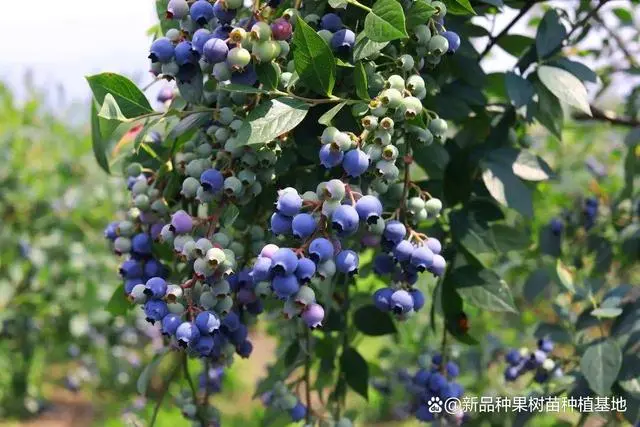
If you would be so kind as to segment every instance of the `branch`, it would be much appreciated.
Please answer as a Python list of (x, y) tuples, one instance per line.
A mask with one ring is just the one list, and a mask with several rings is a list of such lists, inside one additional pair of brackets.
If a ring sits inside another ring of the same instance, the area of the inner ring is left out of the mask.
[(620, 37), (619, 34), (609, 28), (605, 23), (600, 16), (596, 14), (593, 18), (603, 27), (610, 37), (614, 39), (616, 43), (625, 56), (630, 66), (638, 68), (639, 65), (632, 53), (627, 49), (626, 44)]
[(511, 28), (539, 1), (532, 0), (525, 4), (518, 14), (512, 20), (503, 30), (494, 37), (490, 37), (489, 42), (485, 48), (479, 56), (478, 61), (482, 60), (502, 37), (506, 35)]
[(304, 367), (305, 389), (305, 398), (307, 406), (306, 417), (306, 424), (311, 425), (312, 404), (311, 399), (310, 371), (311, 365), (311, 361), (310, 350), (311, 352), (310, 343), (311, 335), (308, 327), (302, 322), (301, 322), (304, 329), (305, 337), (304, 336), (305, 344), (305, 363)]
[(619, 116), (614, 113), (603, 110), (593, 105), (589, 105), (592, 113), (592, 117), (582, 113), (574, 115), (573, 118), (578, 121), (598, 121), (607, 122), (616, 125), (632, 127), (636, 127), (640, 126), (640, 120), (635, 119), (630, 117)]
[(165, 396), (168, 391), (171, 384), (179, 372), (180, 370), (180, 363), (178, 363), (173, 370), (168, 379), (157, 401), (153, 411), (151, 419), (149, 423), (149, 427), (153, 427), (155, 423), (161, 406)]

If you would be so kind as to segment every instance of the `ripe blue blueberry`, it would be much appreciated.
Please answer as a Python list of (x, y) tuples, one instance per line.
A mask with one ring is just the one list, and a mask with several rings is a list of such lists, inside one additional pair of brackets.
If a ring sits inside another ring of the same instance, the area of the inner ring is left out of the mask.
[(250, 86), (254, 85), (257, 81), (257, 74), (253, 65), (254, 64), (249, 64), (241, 70), (235, 70), (232, 74), (230, 79), (231, 83), (236, 84), (241, 84), (245, 85)]
[(432, 251), (426, 246), (422, 246), (415, 249), (412, 253), (410, 263), (420, 272), (426, 271), (433, 263), (433, 259), (434, 255)]
[(322, 306), (316, 303), (311, 303), (313, 304), (309, 304), (303, 312), (301, 316), (306, 325), (312, 328), (320, 327), (324, 318), (325, 312)]
[(562, 220), (559, 218), (554, 218), (549, 222), (550, 229), (554, 235), (559, 236), (562, 232), (564, 228), (564, 224)]
[(392, 308), (391, 302), (391, 298), (394, 293), (394, 289), (386, 287), (388, 288), (383, 288), (379, 289), (374, 293), (373, 298), (374, 304), (379, 310), (384, 311), (388, 311)]
[(454, 362), (452, 361), (448, 361), (446, 367), (447, 375), (454, 378), (458, 376), (459, 374), (459, 369), (458, 365)]
[(143, 268), (141, 263), (132, 259), (127, 260), (120, 266), (119, 271), (120, 275), (125, 279), (131, 279), (138, 278), (143, 276)]
[(189, 322), (184, 322), (179, 325), (176, 331), (176, 337), (180, 346), (187, 347), (188, 345), (192, 345), (196, 343), (200, 337), (200, 333), (198, 328), (193, 323)]
[(339, 272), (352, 275), (357, 273), (359, 264), (359, 258), (356, 252), (349, 250), (343, 250), (336, 256), (335, 265), (336, 263), (336, 268)]
[(257, 282), (269, 280), (271, 276), (271, 268), (272, 262), (270, 258), (263, 257), (259, 257), (256, 261), (254, 265), (251, 273), (255, 281)]
[(461, 41), (459, 36), (456, 32), (450, 31), (446, 31), (441, 34), (441, 35), (447, 39), (449, 46), (447, 53), (455, 53), (458, 49), (460, 47)]
[(145, 285), (144, 294), (150, 297), (155, 299), (159, 299), (164, 297), (167, 290), (167, 283), (163, 278), (159, 277), (153, 277), (148, 280)]
[(155, 40), (151, 45), (149, 58), (152, 62), (169, 63), (173, 58), (175, 53), (175, 49), (173, 45), (169, 39), (163, 37)]
[(428, 271), (432, 272), (435, 276), (441, 276), (444, 272), (446, 268), (446, 262), (444, 258), (440, 255), (439, 254), (435, 254), (434, 256), (433, 254), (433, 261), (432, 265), (428, 268)]
[(300, 239), (305, 239), (310, 236), (315, 232), (317, 226), (316, 221), (313, 215), (306, 213), (301, 213), (294, 216), (292, 222), (291, 228), (294, 236)]
[(192, 43), (188, 41), (181, 41), (175, 48), (175, 61), (179, 66), (192, 65), (197, 63), (198, 59), (198, 55), (197, 51), (193, 49)]
[(547, 338), (543, 338), (538, 341), (538, 348), (544, 352), (546, 353), (550, 353), (553, 349), (554, 345), (552, 340)]
[(512, 366), (516, 366), (519, 365), (522, 359), (520, 352), (516, 349), (512, 349), (505, 355), (505, 359), (508, 364)]
[(232, 332), (237, 330), (241, 325), (240, 318), (235, 312), (231, 311), (223, 318), (222, 323), (222, 324), (227, 332), (228, 331)]
[(343, 25), (341, 19), (337, 14), (333, 13), (327, 13), (321, 18), (320, 25), (321, 28), (328, 31), (335, 32), (341, 29)]
[(413, 300), (413, 310), (418, 311), (424, 306), (425, 302), (425, 298), (423, 293), (418, 289), (411, 289), (409, 292)]
[(431, 409), (425, 404), (421, 404), (416, 411), (415, 416), (417, 420), (427, 423), (435, 420), (435, 415)]
[(188, 233), (192, 230), (193, 224), (192, 218), (189, 214), (182, 210), (179, 210), (172, 215), (171, 222), (170, 230), (176, 234), (184, 234)]
[(271, 230), (275, 235), (288, 234), (292, 233), (292, 218), (288, 216), (282, 214), (278, 212), (272, 214), (270, 222)]
[(347, 152), (344, 157), (342, 164), (344, 169), (348, 176), (356, 178), (363, 174), (369, 166), (370, 161), (370, 157), (363, 151), (359, 149), (355, 149)]
[(253, 350), (253, 346), (251, 342), (247, 340), (243, 341), (243, 342), (236, 346), (236, 351), (239, 356), (243, 358), (248, 358), (251, 354)]
[(333, 212), (331, 216), (332, 228), (336, 231), (339, 236), (349, 236), (357, 231), (359, 223), (359, 217), (355, 208), (349, 205), (339, 205)]
[(190, 15), (192, 20), (202, 26), (206, 25), (214, 16), (214, 7), (206, 0), (198, 0), (192, 4), (190, 10)]
[(385, 254), (378, 254), (374, 259), (374, 272), (379, 275), (383, 275), (388, 274), (394, 271), (396, 263), (392, 256)]
[(439, 372), (435, 372), (430, 376), (429, 381), (428, 388), (433, 392), (437, 392), (447, 385), (447, 381), (445, 377), (441, 374)]
[(337, 150), (332, 150), (329, 144), (324, 144), (321, 148), (319, 152), (320, 163), (326, 168), (331, 168), (337, 166), (343, 162), (344, 156), (344, 152)]
[(433, 254), (440, 254), (440, 253), (442, 249), (441, 242), (437, 239), (431, 237), (427, 239), (426, 243), (426, 247), (430, 249), (431, 250)]
[(341, 29), (333, 34), (332, 38), (330, 43), (332, 48), (335, 52), (343, 54), (349, 52), (353, 47), (355, 43), (355, 33), (349, 29)]
[(511, 366), (507, 368), (506, 369), (504, 375), (506, 381), (509, 382), (514, 381), (519, 377), (520, 373), (521, 372), (519, 367), (517, 366)]
[(114, 241), (118, 236), (117, 232), (118, 222), (112, 222), (105, 228), (104, 232), (104, 236), (109, 240)]
[(302, 206), (302, 199), (299, 195), (294, 189), (291, 189), (287, 191), (281, 191), (276, 204), (276, 208), (278, 212), (284, 215), (292, 217), (298, 213)]
[(300, 421), (305, 418), (307, 409), (299, 400), (291, 410), (290, 408), (289, 414), (293, 422), (297, 422)]
[(300, 287), (300, 284), (297, 278), (293, 273), (289, 275), (281, 275), (275, 276), (272, 283), (273, 289), (277, 297), (281, 299), (286, 299), (297, 293)]
[(201, 55), (203, 54), (204, 46), (207, 41), (213, 37), (208, 29), (202, 28), (196, 30), (192, 37), (192, 43), (193, 49)]
[(272, 263), (271, 271), (277, 275), (292, 275), (295, 271), (297, 267), (298, 263), (298, 259), (294, 251), (288, 248), (279, 248), (274, 254), (271, 259)]
[(209, 357), (213, 350), (215, 345), (215, 341), (213, 337), (209, 336), (201, 336), (193, 346), (193, 351), (201, 357)]
[(391, 296), (391, 307), (392, 311), (396, 314), (405, 314), (409, 312), (413, 309), (413, 299), (407, 291), (403, 290), (396, 290)]
[(410, 260), (413, 254), (416, 249), (408, 240), (401, 240), (393, 249), (393, 255), (396, 260), (397, 261), (402, 263)]
[(145, 262), (144, 267), (144, 276), (148, 278), (155, 277), (160, 277), (165, 278), (167, 272), (165, 266), (159, 261), (153, 258)]
[(213, 313), (209, 311), (202, 311), (196, 316), (195, 324), (201, 334), (211, 334), (215, 331), (219, 329), (220, 325), (220, 321), (217, 316)]
[(179, 315), (170, 313), (162, 318), (162, 334), (166, 336), (172, 336), (175, 334), (178, 327), (182, 322)]
[(223, 188), (224, 182), (224, 177), (217, 169), (212, 168), (210, 169), (204, 170), (200, 176), (200, 182), (204, 190), (212, 193), (216, 193), (220, 192)]
[(328, 260), (332, 258), (334, 254), (334, 247), (332, 243), (328, 239), (324, 238), (315, 238), (311, 243), (309, 247), (309, 256), (314, 262), (319, 263), (323, 263)]
[(203, 55), (207, 62), (211, 64), (217, 64), (222, 62), (226, 60), (229, 51), (228, 46), (223, 40), (216, 38), (209, 38), (203, 46)]
[(218, 20), (221, 24), (227, 24), (231, 22), (235, 18), (236, 14), (236, 9), (228, 9), (222, 1), (218, 0), (213, 6), (214, 15)]
[(385, 225), (385, 229), (383, 233), (384, 238), (391, 242), (396, 244), (400, 242), (404, 238), (406, 234), (406, 228), (402, 222), (395, 220), (391, 220), (393, 221), (388, 221)]
[(144, 233), (139, 233), (132, 238), (131, 245), (131, 250), (136, 254), (145, 256), (146, 255), (150, 255), (152, 251), (152, 240), (150, 236)]
[(361, 220), (366, 222), (368, 224), (375, 224), (381, 216), (383, 209), (382, 205), (380, 201), (376, 196), (367, 195), (360, 198), (356, 203), (355, 208)]
[(169, 313), (167, 305), (164, 301), (158, 300), (150, 300), (145, 303), (143, 307), (147, 322), (152, 323), (152, 324), (163, 319)]
[(295, 274), (301, 283), (308, 283), (314, 275), (316, 271), (316, 265), (311, 259), (307, 258), (301, 258), (298, 262), (297, 269), (296, 267)]

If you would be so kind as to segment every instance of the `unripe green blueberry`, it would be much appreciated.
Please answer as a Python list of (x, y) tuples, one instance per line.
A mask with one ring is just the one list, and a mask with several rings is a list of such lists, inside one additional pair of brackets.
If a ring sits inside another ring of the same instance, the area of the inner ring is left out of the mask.
[(380, 128), (383, 130), (388, 131), (392, 131), (394, 128), (394, 120), (389, 117), (384, 117), (380, 122)]
[(228, 247), (231, 241), (231, 239), (228, 235), (223, 232), (218, 232), (213, 235), (211, 239), (213, 243), (218, 245), (224, 248)]
[(412, 119), (421, 114), (423, 109), (422, 103), (419, 99), (412, 96), (407, 96), (402, 101), (402, 105), (401, 109), (406, 119)]
[(419, 45), (426, 46), (431, 38), (431, 31), (427, 25), (422, 24), (415, 27), (413, 31), (414, 33), (414, 37), (416, 41)]
[(135, 177), (139, 176), (142, 172), (143, 166), (139, 163), (135, 162), (128, 165), (126, 171), (127, 175), (131, 177)]
[(205, 190), (204, 187), (200, 186), (197, 191), (196, 194), (195, 199), (202, 204), (206, 204), (214, 201), (215, 200), (219, 199), (220, 195), (220, 193), (215, 193), (215, 194)]
[(321, 19), (319, 15), (315, 14), (311, 13), (313, 14), (309, 14), (304, 17), (304, 21), (310, 24), (314, 24), (315, 25), (319, 23), (320, 19)]
[(189, 403), (182, 406), (182, 413), (185, 417), (190, 419), (195, 417), (197, 412), (197, 406), (191, 403)]
[(443, 2), (439, 1), (436, 0), (431, 3), (431, 5), (435, 10), (435, 12), (433, 16), (435, 18), (444, 18), (447, 12), (447, 10), (446, 6)]
[(219, 122), (225, 126), (228, 126), (235, 118), (235, 114), (232, 108), (228, 107), (224, 107), (219, 110), (218, 118), (217, 116), (217, 118)]
[(168, 206), (165, 200), (163, 199), (156, 199), (151, 205), (151, 210), (155, 213), (162, 216), (168, 213)]
[(166, 31), (165, 37), (169, 39), (171, 41), (175, 43), (176, 43), (182, 38), (182, 34), (179, 30), (175, 28), (172, 28)]
[(435, 35), (437, 36), (432, 37), (428, 43), (427, 48), (430, 55), (441, 56), (445, 54), (449, 50), (449, 45), (448, 41), (445, 37), (440, 35)]
[(294, 318), (299, 315), (302, 311), (303, 307), (302, 305), (296, 303), (293, 299), (290, 298), (285, 301), (283, 308), (283, 314), (286, 319), (290, 319)]
[(415, 62), (412, 56), (407, 54), (403, 54), (398, 60), (402, 69), (405, 71), (409, 71), (413, 69), (415, 64)]
[(361, 117), (368, 113), (369, 109), (367, 103), (363, 102), (357, 102), (351, 106), (351, 111), (353, 116), (356, 117)]
[(447, 122), (444, 119), (438, 118), (432, 120), (429, 124), (429, 129), (433, 136), (437, 138), (441, 138), (446, 135), (448, 128)]
[(227, 315), (231, 310), (233, 306), (233, 299), (229, 296), (225, 296), (217, 301), (214, 308), (215, 311), (223, 316)]
[(385, 84), (385, 80), (383, 76), (379, 73), (374, 73), (368, 80), (368, 91), (370, 96), (374, 96), (384, 89)]
[(363, 117), (361, 121), (362, 126), (367, 130), (371, 131), (376, 129), (378, 125), (378, 118), (374, 116), (370, 115)]
[(211, 266), (215, 269), (222, 264), (227, 260), (224, 250), (216, 247), (213, 247), (207, 251), (206, 255), (206, 259)]
[(390, 89), (394, 89), (400, 92), (404, 90), (405, 86), (405, 82), (403, 78), (401, 76), (397, 75), (392, 75), (386, 80), (385, 84), (385, 88)]
[(136, 304), (142, 304), (146, 302), (147, 300), (147, 296), (144, 292), (146, 288), (146, 286), (145, 285), (141, 283), (134, 286), (131, 292), (128, 297), (130, 301)]
[[(287, 58), (290, 52), (290, 46), (288, 42), (283, 40), (279, 40), (278, 43), (280, 47), (279, 54), (278, 56), (281, 58)], [(278, 65), (278, 70), (280, 70), (280, 68)]]
[(131, 249), (131, 240), (127, 237), (120, 236), (115, 239), (114, 244), (114, 251), (118, 254), (122, 254), (129, 253)]
[(175, 235), (171, 229), (170, 224), (166, 224), (161, 230), (161, 232), (159, 238), (160, 242), (171, 244), (173, 243)]
[(334, 151), (345, 151), (349, 150), (352, 146), (352, 141), (348, 133), (342, 132), (338, 132), (331, 143), (331, 149)]
[(291, 21), (292, 24), (294, 24), (296, 20), (295, 18), (300, 15), (299, 11), (295, 8), (288, 8), (283, 12), (282, 17), (286, 19)]
[(190, 199), (194, 198), (197, 194), (198, 190), (201, 186), (199, 180), (191, 176), (189, 176), (183, 181), (182, 186), (181, 193), (185, 198)]
[(336, 423), (334, 427), (353, 427), (353, 423), (352, 422), (349, 418), (343, 417)]
[(250, 190), (250, 192), (254, 197), (262, 193), (262, 184), (259, 182), (261, 181), (256, 181), (251, 185)]
[(234, 252), (236, 257), (243, 257), (245, 253), (245, 248), (243, 244), (241, 242), (237, 241), (233, 241), (228, 248)]
[(264, 298), (270, 296), (272, 293), (271, 287), (271, 283), (269, 282), (264, 281), (258, 283), (255, 288), (255, 292), (258, 297)]
[(179, 67), (174, 61), (167, 63), (163, 63), (162, 66), (161, 70), (163, 75), (173, 77), (177, 75), (179, 71)]
[(269, 24), (263, 21), (257, 21), (251, 28), (250, 34), (250, 38), (254, 41), (265, 41), (270, 39), (272, 34), (271, 28)]
[(167, 303), (167, 307), (170, 313), (177, 314), (182, 314), (185, 312), (185, 308), (183, 304), (179, 303)]
[[(380, 96), (379, 99), (383, 106), (390, 108), (395, 108), (399, 107), (402, 102), (403, 98), (402, 94), (399, 89), (390, 88), (383, 91)], [(403, 88), (404, 90), (404, 83)]]
[(306, 191), (308, 192), (303, 193), (301, 197), (302, 197), (303, 201), (308, 202), (317, 202), (321, 199), (320, 198), (316, 192), (310, 191)]
[(331, 31), (326, 30), (322, 29), (324, 30), (319, 30), (317, 33), (329, 46), (331, 42), (331, 40), (333, 37), (333, 33), (329, 32)]
[(233, 47), (228, 53), (226, 60), (227, 64), (233, 68), (237, 69), (241, 69), (248, 65), (251, 61), (251, 53), (246, 49), (242, 47)]
[(380, 103), (378, 103), (376, 107), (372, 108), (370, 103), (370, 105), (371, 113), (375, 116), (379, 117), (383, 117), (387, 115), (388, 109), (388, 108), (384, 106)]
[(383, 177), (388, 181), (393, 181), (397, 179), (399, 175), (399, 170), (394, 161), (379, 160), (376, 164), (376, 170), (379, 175)]
[(231, 294), (231, 288), (229, 282), (226, 280), (220, 280), (215, 282), (213, 286), (211, 286), (211, 291), (216, 298), (219, 299), (225, 298), (226, 296)]
[(411, 197), (407, 202), (407, 207), (409, 210), (413, 212), (417, 212), (425, 208), (425, 201), (419, 197)]
[(323, 131), (320, 138), (322, 144), (329, 144), (335, 141), (336, 137), (342, 133), (336, 128), (334, 127), (328, 127), (323, 130)]
[(291, 73), (295, 72), (295, 64), (293, 60), (287, 62), (286, 67), (286, 71)]
[(442, 209), (442, 203), (440, 199), (434, 198), (432, 198), (425, 202), (425, 208), (430, 216), (438, 216), (440, 213)]
[(422, 209), (416, 213), (415, 216), (415, 220), (418, 222), (423, 221), (428, 219), (428, 213), (426, 209)]
[(187, 260), (192, 260), (196, 258), (196, 243), (194, 239), (190, 237), (190, 239), (184, 242), (181, 253), (183, 257)]
[(203, 162), (202, 159), (194, 159), (187, 164), (185, 168), (185, 173), (190, 177), (198, 179), (202, 173), (208, 166), (208, 162)]
[(420, 75), (416, 74), (409, 76), (406, 81), (406, 89), (410, 91), (413, 94), (417, 91), (425, 88), (425, 84), (424, 80)]
[(211, 156), (213, 150), (212, 146), (208, 143), (203, 143), (198, 146), (196, 150), (196, 154), (197, 154), (203, 158), (207, 158)]
[(174, 303), (180, 299), (182, 298), (184, 292), (181, 286), (172, 284), (167, 285), (166, 297), (165, 295), (167, 302), (171, 302)]
[(134, 184), (131, 190), (132, 193), (135, 197), (135, 195), (144, 194), (148, 191), (148, 187), (149, 187), (147, 182), (146, 179), (138, 179)]
[(274, 59), (279, 55), (280, 51), (280, 47), (277, 41), (265, 40), (266, 41), (255, 42), (252, 48), (252, 54), (257, 62), (268, 62)]
[(382, 153), (381, 156), (384, 160), (389, 161), (394, 161), (398, 158), (399, 151), (397, 147), (393, 145), (387, 145), (382, 149)]
[(368, 156), (369, 154), (370, 159), (372, 162), (376, 161), (380, 159), (382, 155), (382, 147), (379, 145), (374, 144), (370, 144), (366, 146), (365, 146), (363, 150)]
[(378, 145), (382, 147), (391, 144), (392, 134), (393, 133), (382, 129), (378, 129), (374, 132), (373, 139), (374, 144)]
[(383, 234), (385, 227), (385, 222), (383, 218), (379, 217), (378, 218), (375, 223), (371, 224), (367, 224), (367, 230), (376, 235), (380, 236)]
[(256, 174), (250, 170), (246, 169), (244, 169), (239, 172), (237, 176), (238, 178), (244, 186), (251, 186), (256, 180)]
[(322, 214), (328, 217), (330, 217), (337, 208), (341, 205), (341, 201), (331, 200), (327, 200), (323, 202), (322, 207)]
[(217, 302), (218, 302), (213, 293), (209, 291), (204, 291), (200, 296), (199, 301), (199, 305), (208, 310), (214, 308)]
[(147, 196), (148, 196), (150, 200), (156, 200), (161, 197), (162, 193), (161, 192), (158, 188), (152, 187), (151, 186), (147, 192)]
[(232, 74), (231, 70), (229, 66), (226, 62), (221, 62), (214, 65), (211, 73), (217, 81), (225, 81), (230, 79)]
[(388, 192), (389, 188), (389, 184), (385, 179), (381, 177), (377, 177), (371, 182), (371, 186), (372, 190), (379, 194), (385, 194)]
[(442, 60), (442, 56), (429, 53), (427, 53), (427, 54), (424, 58), (424, 59), (428, 65), (432, 68), (439, 64)]
[(134, 234), (135, 230), (135, 226), (131, 221), (125, 220), (118, 223), (117, 230), (116, 230), (118, 235), (121, 236), (126, 237), (130, 237)]
[(318, 264), (317, 269), (317, 273), (320, 278), (324, 280), (331, 278), (336, 274), (336, 267), (335, 262), (331, 259), (330, 259), (322, 263)]
[(134, 202), (134, 206), (139, 209), (143, 211), (147, 210), (150, 206), (150, 202), (149, 197), (145, 194), (140, 194), (135, 197)]
[(232, 42), (236, 44), (241, 43), (247, 38), (247, 33), (244, 28), (240, 27), (236, 27), (230, 32), (229, 37)]

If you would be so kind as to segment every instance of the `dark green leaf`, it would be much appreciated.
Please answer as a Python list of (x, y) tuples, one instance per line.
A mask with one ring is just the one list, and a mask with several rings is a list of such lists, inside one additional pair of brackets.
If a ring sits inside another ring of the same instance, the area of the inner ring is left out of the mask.
[(573, 61), (566, 58), (559, 58), (551, 61), (550, 60), (548, 64), (564, 69), (571, 73), (579, 79), (583, 81), (587, 81), (591, 82), (596, 83), (598, 78), (595, 72), (585, 65), (579, 62)]
[(507, 93), (513, 105), (518, 108), (529, 103), (535, 94), (534, 88), (530, 82), (522, 77), (512, 72), (507, 72), (505, 76), (505, 82)]
[(378, 42), (385, 42), (398, 39), (408, 38), (405, 25), (405, 15), (401, 5), (395, 0), (377, 0), (374, 4), (370, 13), (368, 13), (365, 19), (364, 33), (370, 40)]
[(494, 199), (505, 206), (516, 210), (524, 216), (529, 218), (533, 215), (532, 192), (530, 188), (526, 185), (516, 176), (511, 168), (503, 164), (489, 160), (483, 162), (483, 169), (482, 178), (487, 189)]
[(522, 179), (529, 181), (541, 181), (549, 179), (552, 173), (551, 169), (543, 159), (526, 150), (519, 150), (509, 147), (505, 147), (490, 151), (487, 157), (488, 161), (492, 163), (497, 163), (509, 168), (513, 171), (513, 173)]
[(238, 84), (228, 84), (226, 85), (219, 85), (218, 87), (219, 89), (231, 92), (236, 92), (248, 94), (263, 94), (268, 93), (268, 90), (265, 90), (246, 85)]
[(396, 328), (389, 314), (381, 311), (372, 305), (366, 305), (356, 310), (354, 314), (354, 322), (357, 329), (366, 335), (377, 336), (396, 333)]
[[(165, 355), (169, 353), (169, 347), (165, 347), (160, 350), (154, 354), (151, 360), (148, 365), (144, 368), (139, 377), (137, 381), (137, 390), (140, 395), (145, 396), (147, 391), (149, 382), (154, 375), (157, 368)], [(170, 385), (166, 384), (167, 388)]]
[(561, 260), (557, 260), (556, 267), (556, 273), (560, 283), (566, 290), (572, 293), (575, 293), (574, 278), (574, 273), (567, 268), (562, 262)]
[(329, 0), (328, 2), (329, 6), (330, 6), (335, 9), (345, 8), (347, 6), (348, 2), (347, 0)]
[(326, 126), (330, 126), (331, 124), (332, 119), (336, 116), (345, 105), (347, 105), (347, 101), (342, 101), (344, 102), (339, 103), (327, 111), (318, 119), (318, 123), (319, 123)]
[(259, 80), (263, 85), (266, 90), (273, 90), (277, 89), (279, 81), (280, 72), (280, 68), (276, 63), (272, 62), (265, 62), (259, 64), (255, 67), (257, 75)]
[(95, 98), (99, 105), (102, 105), (107, 94), (111, 94), (125, 117), (130, 119), (153, 111), (146, 97), (137, 87), (132, 81), (125, 77), (114, 73), (103, 73), (86, 77)]
[(296, 361), (300, 353), (300, 345), (298, 340), (294, 340), (288, 347), (285, 353), (284, 358), (284, 367), (291, 367)]
[(368, 400), (369, 369), (366, 361), (354, 347), (347, 347), (344, 351), (341, 357), (340, 368), (348, 386), (367, 400)]
[(220, 221), (223, 227), (231, 227), (239, 215), (240, 211), (236, 205), (232, 204), (228, 204), (225, 208), (220, 218)]
[(561, 45), (567, 34), (565, 27), (562, 24), (557, 13), (554, 9), (549, 9), (545, 14), (538, 28), (536, 36), (536, 50), (539, 57), (544, 59), (557, 50)]
[(498, 39), (497, 43), (500, 47), (513, 56), (518, 58), (522, 56), (534, 43), (534, 39), (523, 35), (515, 34), (508, 34)]
[(196, 130), (209, 122), (213, 118), (212, 113), (204, 112), (190, 114), (178, 122), (169, 133), (166, 140), (171, 147), (171, 156), (181, 147), (178, 141), (184, 142), (194, 134)]
[(361, 61), (358, 61), (355, 66), (353, 75), (356, 93), (360, 98), (365, 100), (369, 100), (370, 98), (368, 94), (368, 85), (366, 73), (363, 65)]
[(447, 13), (451, 13), (453, 15), (468, 15), (470, 14), (475, 15), (475, 12), (471, 5), (469, 0), (450, 0), (446, 2), (447, 6)]
[(538, 96), (538, 103), (530, 103), (529, 107), (532, 111), (532, 116), (537, 119), (540, 123), (559, 139), (562, 139), (562, 132), (564, 113), (561, 105), (559, 101), (544, 85), (539, 82), (533, 82)]
[(238, 133), (237, 138), (239, 144), (260, 144), (268, 142), (293, 129), (303, 120), (309, 110), (309, 105), (301, 101), (291, 98), (281, 97), (265, 102), (263, 102), (248, 115), (243, 126)]
[(407, 30), (411, 30), (415, 27), (419, 25), (427, 23), (429, 19), (436, 11), (434, 7), (423, 0), (417, 0), (412, 3), (411, 7), (407, 10), (406, 15), (406, 24)]
[(491, 225), (491, 232), (493, 236), (495, 244), (499, 251), (505, 253), (511, 251), (525, 250), (529, 244), (529, 237), (527, 233), (520, 229), (501, 223), (495, 223)]
[(117, 287), (114, 291), (106, 307), (107, 311), (114, 316), (125, 315), (131, 307), (131, 303), (127, 299), (124, 289), (124, 284)]
[(547, 270), (543, 268), (540, 268), (533, 271), (529, 276), (526, 281), (524, 285), (523, 293), (525, 298), (529, 303), (533, 303), (542, 292), (544, 291), (551, 281), (551, 278)]
[(580, 363), (581, 371), (588, 383), (590, 388), (599, 395), (603, 396), (609, 394), (612, 386), (616, 379), (620, 370), (622, 361), (622, 355), (619, 347), (613, 341), (605, 340), (589, 346), (582, 356)]
[(347, 68), (354, 68), (354, 65), (341, 59), (342, 58), (336, 58), (336, 65), (340, 67)]
[(538, 67), (537, 74), (540, 80), (547, 88), (552, 93), (561, 101), (566, 103), (578, 109), (589, 116), (591, 116), (591, 110), (589, 104), (586, 88), (579, 79), (569, 72), (563, 69), (544, 65)]
[(450, 333), (459, 341), (468, 345), (477, 345), (479, 342), (468, 333), (468, 328), (462, 328), (462, 321), (466, 319), (466, 315), (463, 310), (463, 303), (461, 297), (457, 292), (451, 274), (446, 274), (444, 281), (438, 285), (434, 291), (434, 301), (439, 301), (444, 316), (446, 329)]
[(301, 81), (310, 89), (322, 95), (331, 95), (335, 81), (335, 58), (330, 48), (323, 38), (305, 22), (298, 15), (292, 41), (295, 69)]
[(453, 270), (451, 279), (455, 286), (456, 290), (463, 300), (482, 309), (493, 311), (517, 312), (510, 289), (507, 284), (498, 277), (493, 271), (486, 269), (481, 270), (471, 266), (464, 266)]
[(612, 11), (621, 22), (624, 25), (632, 25), (634, 21), (633, 15), (630, 10), (620, 7), (618, 8), (614, 8)]
[(100, 122), (95, 101), (91, 101), (91, 124), (92, 148), (98, 165), (108, 174), (110, 173), (109, 163), (106, 154), (106, 141), (103, 139), (100, 128)]
[(450, 159), (449, 154), (445, 148), (440, 144), (434, 143), (427, 146), (423, 146), (417, 145), (418, 149), (413, 152), (413, 156), (417, 163), (427, 174), (430, 179), (442, 179), (444, 175), (445, 169)]
[(364, 33), (361, 33), (357, 36), (355, 45), (353, 51), (353, 60), (358, 61), (366, 58), (381, 51), (390, 42), (377, 42), (373, 41), (366, 37)]
[(180, 80), (182, 79), (177, 79), (176, 85), (180, 93), (180, 96), (187, 102), (193, 104), (198, 104), (201, 102), (204, 92), (204, 83), (202, 73), (200, 67), (196, 67), (196, 71), (195, 75), (190, 80), (186, 81)]
[(162, 34), (166, 34), (167, 30), (174, 28), (179, 29), (179, 21), (172, 19), (167, 19), (166, 14), (169, 0), (156, 0), (156, 11), (162, 33)]

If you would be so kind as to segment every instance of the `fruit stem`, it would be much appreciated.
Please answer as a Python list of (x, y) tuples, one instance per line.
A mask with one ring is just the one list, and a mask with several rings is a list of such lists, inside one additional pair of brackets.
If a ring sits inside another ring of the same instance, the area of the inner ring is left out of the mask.
[(370, 12), (373, 10), (367, 6), (362, 4), (356, 0), (348, 0), (347, 3), (350, 4), (351, 4), (364, 10), (368, 12)]
[(183, 354), (182, 361), (184, 375), (187, 381), (192, 393), (193, 401), (197, 408), (196, 415), (201, 424), (202, 427), (205, 427), (207, 424), (205, 416), (202, 411), (204, 407), (198, 404), (197, 390), (190, 374), (188, 364), (188, 358), (186, 353)]

